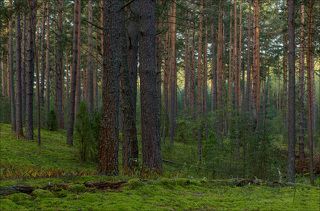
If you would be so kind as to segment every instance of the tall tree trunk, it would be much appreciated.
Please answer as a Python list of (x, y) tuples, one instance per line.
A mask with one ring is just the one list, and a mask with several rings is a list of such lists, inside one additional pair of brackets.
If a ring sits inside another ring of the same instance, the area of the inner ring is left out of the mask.
[(46, 104), (47, 102), (46, 109), (46, 114), (48, 115), (50, 111), (50, 95), (51, 85), (50, 66), (50, 25), (50, 8), (49, 10), (50, 4), (48, 0), (47, 5), (47, 21), (46, 40), (46, 53), (45, 51), (46, 60), (45, 64), (46, 64), (45, 70), (46, 78)]
[(55, 80), (56, 84), (55, 91), (55, 110), (57, 118), (59, 128), (64, 128), (64, 122), (63, 101), (63, 38), (62, 40), (63, 32), (63, 12), (64, 0), (58, 0), (58, 12), (57, 33), (57, 41), (56, 62), (56, 69)]
[(43, 10), (42, 25), (41, 42), (40, 50), (41, 52), (41, 70), (40, 95), (40, 102), (41, 106), (44, 106), (44, 92), (45, 70), (46, 65), (45, 62), (45, 42), (46, 28), (45, 23), (46, 25), (47, 16), (46, 18), (47, 12), (47, 8), (48, 4), (47, 3), (43, 3)]
[(172, 144), (173, 146), (174, 140), (175, 131), (176, 123), (176, 107), (177, 101), (176, 103), (177, 98), (176, 94), (177, 90), (176, 84), (177, 82), (176, 57), (176, 4), (174, 1), (172, 4), (171, 10), (171, 14), (169, 20), (170, 28), (170, 61), (169, 68), (170, 66), (169, 83), (169, 124), (170, 128), (169, 132), (170, 136), (170, 144)]
[[(250, 113), (251, 109), (251, 95), (252, 91), (251, 76), (252, 58), (251, 56), (252, 44), (252, 16), (251, 9), (249, 9), (248, 14), (248, 20), (247, 25), (248, 23), (247, 30), (247, 70), (247, 74), (246, 93), (246, 111)], [(248, 0), (250, 5), (252, 2), (252, 0)]]
[[(18, 4), (20, 3), (16, 3), (17, 9), (18, 9), (16, 15), (16, 27), (17, 25), (16, 32), (16, 81), (16, 129), (16, 134), (17, 138), (22, 138), (23, 136), (22, 114), (22, 99), (21, 80), (21, 74), (22, 70), (21, 65), (21, 25), (20, 27), (21, 19), (20, 17), (21, 5)], [(26, 137), (29, 138), (29, 137), (30, 136)]]
[(73, 38), (73, 44), (72, 49), (73, 53), (72, 58), (72, 66), (71, 81), (70, 102), (70, 111), (69, 122), (67, 132), (67, 144), (69, 145), (73, 145), (73, 133), (74, 129), (75, 113), (76, 84), (78, 83), (77, 78), (78, 70), (77, 72), (78, 62), (78, 49), (78, 41), (79, 26), (78, 28), (80, 17), (80, 0), (76, 0), (74, 4), (74, 17)]
[(223, 79), (224, 81), (223, 72), (223, 13), (222, 4), (220, 1), (219, 10), (218, 30), (217, 55), (217, 107), (218, 109), (222, 109), (223, 107), (223, 85), (224, 87)]
[(258, 123), (260, 107), (260, 41), (259, 43), (260, 36), (259, 15), (260, 11), (259, 0), (255, 0), (253, 1), (254, 5), (254, 34), (253, 63), (253, 91), (254, 107), (255, 111), (254, 115), (256, 120), (257, 125)]
[[(36, 74), (36, 85), (37, 103), (37, 138), (38, 144), (40, 147), (41, 143), (41, 117), (40, 119), (41, 111), (40, 93), (40, 80), (39, 63), (39, 51), (37, 45), (35, 45), (35, 56)], [(36, 39), (35, 38), (36, 42), (35, 43), (39, 42), (40, 38), (41, 39), (43, 38), (39, 37), (39, 33)], [(40, 35), (43, 36), (43, 35), (44, 34)]]
[(80, 0), (78, 5), (79, 9), (78, 8), (79, 13), (77, 17), (78, 17), (78, 22), (79, 24), (77, 25), (78, 29), (77, 40), (78, 38), (77, 45), (78, 52), (77, 57), (78, 55), (77, 61), (78, 59), (77, 66), (77, 72), (76, 79), (77, 81), (76, 86), (75, 105), (75, 114), (77, 114), (79, 110), (79, 107), (82, 95), (81, 92), (81, 86), (82, 80), (84, 81), (86, 80), (83, 80), (81, 69), (81, 53), (80, 49), (81, 43), (81, 6), (81, 0)]
[[(204, 4), (204, 0), (200, 0), (200, 14), (199, 18), (198, 45), (198, 67), (197, 72), (198, 76), (197, 91), (197, 112), (198, 118), (201, 118), (203, 114), (203, 82), (204, 78), (203, 61), (203, 50), (203, 16)], [(201, 123), (198, 130), (198, 145), (197, 143), (198, 151), (198, 160), (201, 161), (202, 159), (202, 123)]]
[(314, 19), (313, 14), (314, 4), (314, 0), (309, 0), (308, 5), (308, 26), (307, 43), (308, 47), (307, 54), (307, 78), (308, 108), (308, 121), (307, 125), (308, 131), (308, 135), (309, 157), (309, 166), (310, 178), (310, 182), (313, 186), (314, 182), (314, 165), (313, 150), (314, 146), (313, 141), (314, 137), (313, 132), (314, 127), (313, 123), (314, 111), (314, 65), (313, 61), (314, 43), (313, 44), (314, 36)]
[(155, 1), (147, 0), (139, 0), (140, 6), (140, 23), (141, 27), (140, 46), (140, 78), (141, 82), (140, 86), (141, 94), (141, 109), (142, 147), (143, 167), (144, 171), (154, 171), (159, 173), (162, 172), (162, 160), (160, 148), (160, 97), (158, 94), (156, 67), (156, 42), (156, 32)]
[(122, 49), (120, 37), (122, 32), (121, 25), (122, 19), (120, 16), (122, 10), (120, 9), (124, 1), (108, 0), (104, 2), (104, 37), (103, 66), (104, 64), (103, 73), (103, 113), (101, 123), (99, 155), (99, 172), (108, 175), (118, 175), (118, 159), (119, 137), (119, 123), (118, 119), (119, 115), (119, 74), (121, 69), (122, 53)]
[(234, 33), (232, 33), (232, 19), (234, 19), (232, 10), (230, 7), (230, 14), (229, 31), (230, 34), (229, 39), (229, 64), (228, 81), (228, 105), (231, 109), (232, 108), (233, 102), (233, 91), (232, 86), (233, 88), (234, 69), (234, 45), (232, 35), (235, 36)]
[[(184, 84), (184, 110), (187, 111), (189, 110), (189, 106), (190, 86), (190, 60), (189, 47), (190, 49), (189, 42), (189, 29), (186, 29), (185, 36), (185, 53), (184, 62), (185, 68), (184, 66), (185, 71)], [(189, 17), (188, 13), (187, 16), (188, 17)], [(187, 21), (189, 21), (188, 18)]]
[(22, 92), (22, 115), (23, 125), (26, 117), (26, 85), (27, 87), (26, 81), (26, 77), (28, 65), (28, 35), (29, 21), (27, 12), (25, 12), (23, 16), (23, 20), (24, 24), (23, 29), (23, 48), (22, 55), (23, 53), (22, 68), (21, 82)]
[[(191, 35), (192, 37), (191, 42), (190, 59), (191, 64), (190, 65), (190, 103), (190, 110), (193, 118), (194, 118), (196, 113), (195, 108), (195, 70), (195, 22), (193, 18), (191, 25)], [(193, 14), (192, 17), (194, 18)]]
[[(136, 94), (136, 80), (137, 54), (133, 55), (133, 54), (138, 52), (133, 52), (133, 48), (136, 48), (137, 48), (137, 40), (138, 28), (134, 22), (131, 22), (131, 26), (127, 37), (126, 35), (125, 16), (123, 9), (119, 14), (120, 28), (121, 32), (120, 33), (122, 55), (120, 79), (121, 89), (121, 106), (123, 122), (122, 124), (123, 130), (123, 167), (124, 173), (129, 174), (133, 173), (134, 167), (137, 166), (138, 152), (137, 139), (136, 118), (135, 105), (136, 101), (134, 98)], [(128, 66), (129, 64), (134, 66)], [(138, 3), (133, 3), (136, 5)], [(136, 71), (134, 73), (131, 71)], [(135, 47), (132, 45), (136, 45)], [(135, 74), (135, 76), (131, 75)]]
[(36, 20), (36, 0), (28, 0), (30, 12), (29, 21), (29, 29), (28, 36), (29, 34), (28, 47), (28, 65), (27, 78), (26, 83), (27, 81), (26, 92), (26, 138), (29, 140), (33, 140), (33, 87), (34, 77), (35, 59), (34, 61), (35, 53), (35, 42)]
[(212, 77), (211, 82), (211, 93), (212, 97), (211, 101), (211, 111), (215, 111), (217, 108), (217, 71), (216, 48), (217, 44), (216, 33), (214, 25), (214, 19), (212, 19), (211, 30), (212, 40), (212, 44), (211, 48), (212, 48), (211, 52), (212, 56), (212, 62), (211, 73)]
[(239, 57), (238, 50), (238, 38), (237, 33), (238, 35), (238, 29), (237, 4), (237, 0), (235, 0), (234, 3), (234, 29), (233, 46), (234, 44), (233, 51), (233, 60), (234, 78), (235, 83), (234, 84), (235, 103), (235, 107), (237, 111), (239, 111), (240, 101), (240, 73), (238, 63), (238, 55)]
[(301, 7), (301, 12), (300, 41), (301, 39), (300, 48), (300, 58), (299, 79), (299, 116), (299, 159), (303, 161), (305, 158), (304, 148), (305, 124), (305, 102), (304, 104), (305, 98), (304, 94), (305, 90), (305, 84), (304, 80), (305, 70), (305, 43), (304, 32), (305, 28), (304, 23), (304, 5), (302, 2)]
[(288, 53), (289, 80), (288, 106), (288, 181), (294, 183), (295, 181), (295, 142), (296, 138), (295, 121), (295, 30), (294, 17), (295, 5), (294, 0), (287, 0), (288, 8), (288, 36), (289, 40), (288, 47), (289, 52)]
[[(242, 66), (242, 0), (240, 0), (239, 5), (239, 27), (238, 32), (239, 30), (238, 47), (238, 82), (237, 87), (238, 91), (237, 95), (238, 111), (240, 110), (240, 105), (242, 105), (242, 98), (244, 95), (244, 70)], [(242, 79), (243, 77), (242, 84), (240, 82), (240, 75), (242, 72)]]
[(90, 113), (92, 113), (94, 108), (94, 101), (93, 96), (94, 98), (93, 87), (93, 66), (92, 55), (91, 53), (93, 49), (92, 30), (92, 25), (90, 24), (93, 20), (92, 4), (92, 0), (89, 0), (88, 3), (88, 21), (90, 22), (88, 25), (88, 50), (89, 52), (87, 60), (87, 84), (87, 93), (86, 101), (87, 99), (88, 109)]
[[(11, 128), (12, 132), (16, 133), (16, 121), (15, 98), (14, 79), (14, 71), (13, 64), (14, 60), (13, 55), (13, 40), (12, 29), (13, 31), (12, 20), (14, 18), (9, 18), (8, 29), (8, 64), (9, 80), (9, 84), (10, 102), (10, 106), (11, 124)], [(9, 0), (9, 5), (12, 6), (12, 0)]]

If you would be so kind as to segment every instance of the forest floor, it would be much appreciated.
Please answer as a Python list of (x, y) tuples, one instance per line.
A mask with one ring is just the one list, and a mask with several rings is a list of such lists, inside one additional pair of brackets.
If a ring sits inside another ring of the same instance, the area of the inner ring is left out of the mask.
[[(139, 176), (126, 177), (122, 176), (110, 177), (96, 175), (96, 164), (88, 162), (80, 164), (77, 154), (77, 149), (66, 145), (64, 131), (55, 132), (42, 130), (42, 145), (38, 147), (36, 141), (17, 140), (11, 134), (9, 125), (0, 123), (0, 210), (108, 210), (277, 210), (285, 211), (293, 210), (320, 211), (320, 186), (314, 187), (305, 184), (299, 184), (292, 186), (281, 184), (250, 181), (226, 180), (209, 180), (205, 178), (198, 178), (184, 177), (178, 174), (165, 174), (160, 178), (139, 178)], [(166, 164), (164, 168), (165, 172), (170, 168)]]

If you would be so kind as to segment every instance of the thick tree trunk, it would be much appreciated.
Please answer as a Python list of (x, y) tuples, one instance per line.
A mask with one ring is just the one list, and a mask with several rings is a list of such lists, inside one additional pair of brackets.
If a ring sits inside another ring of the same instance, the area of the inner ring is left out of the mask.
[(156, 67), (156, 42), (156, 34), (155, 1), (147, 0), (139, 0), (140, 6), (140, 23), (141, 27), (140, 48), (140, 77), (141, 83), (140, 87), (141, 93), (141, 116), (142, 138), (142, 147), (143, 167), (144, 171), (154, 171), (160, 173), (162, 172), (162, 160), (160, 148), (160, 97), (158, 94)]
[[(13, 64), (14, 60), (13, 55), (13, 37), (12, 32), (13, 28), (12, 23), (12, 18), (9, 18), (8, 29), (8, 64), (9, 80), (9, 84), (10, 102), (10, 106), (11, 124), (11, 128), (12, 132), (16, 133), (16, 123), (15, 98), (14, 79), (14, 71)], [(10, 6), (12, 6), (12, 0), (10, 0), (9, 3)]]
[(21, 28), (20, 24), (21, 22), (20, 13), (21, 5), (18, 5), (18, 3), (15, 5), (19, 8), (16, 14), (16, 26), (17, 24), (16, 33), (16, 82), (16, 134), (17, 138), (22, 138), (23, 136), (22, 111), (22, 99), (21, 80), (21, 75), (22, 71), (21, 62)]
[(63, 100), (63, 50), (63, 38), (62, 40), (63, 34), (63, 10), (64, 0), (59, 0), (58, 3), (58, 11), (57, 34), (57, 41), (56, 62), (56, 68), (55, 81), (56, 85), (55, 90), (55, 110), (57, 118), (59, 128), (64, 128), (64, 121)]
[(103, 63), (104, 66), (103, 71), (103, 113), (101, 123), (99, 154), (99, 172), (108, 175), (118, 175), (118, 159), (119, 137), (119, 74), (121, 70), (122, 52), (121, 39), (119, 39), (123, 31), (121, 27), (122, 18), (120, 16), (122, 10), (120, 9), (123, 4), (123, 1), (113, 0), (104, 1), (104, 40)]
[(72, 64), (71, 81), (70, 102), (70, 111), (69, 122), (67, 132), (67, 144), (69, 145), (73, 145), (73, 133), (74, 129), (75, 113), (76, 84), (78, 83), (77, 78), (78, 70), (77, 72), (78, 62), (78, 49), (78, 36), (79, 30), (78, 32), (79, 26), (78, 28), (80, 17), (80, 0), (76, 0), (74, 4), (74, 17), (73, 38), (73, 44), (72, 49), (73, 53), (72, 58)]
[(295, 121), (295, 34), (294, 15), (295, 5), (294, 0), (287, 0), (288, 8), (288, 36), (289, 40), (288, 47), (289, 52), (288, 53), (289, 80), (288, 106), (288, 181), (294, 183), (295, 181), (295, 142), (296, 138)]
[(92, 25), (90, 24), (93, 20), (92, 4), (92, 0), (89, 0), (88, 3), (88, 21), (90, 22), (88, 25), (88, 49), (87, 68), (87, 92), (86, 101), (87, 99), (88, 109), (90, 113), (92, 113), (94, 108), (94, 104), (93, 81), (93, 64), (92, 53), (91, 53), (93, 49), (92, 30)]
[[(120, 34), (122, 51), (121, 72), (120, 80), (121, 86), (121, 106), (123, 122), (122, 124), (123, 130), (123, 167), (124, 173), (129, 174), (133, 173), (134, 167), (136, 167), (138, 163), (138, 147), (137, 143), (136, 114), (135, 107), (136, 99), (135, 101), (136, 93), (137, 62), (138, 34), (138, 28), (137, 23), (133, 21), (129, 23), (128, 31), (128, 35), (127, 37), (125, 22), (125, 15), (122, 10), (119, 14), (121, 32)], [(133, 3), (136, 5), (138, 3)]]
[(26, 78), (27, 76), (26, 83), (27, 81), (26, 92), (26, 138), (29, 140), (33, 140), (33, 89), (34, 77), (35, 59), (34, 61), (35, 55), (35, 41), (36, 19), (36, 0), (28, 0), (30, 12), (29, 21), (29, 29), (28, 33), (29, 37), (28, 44), (28, 68)]

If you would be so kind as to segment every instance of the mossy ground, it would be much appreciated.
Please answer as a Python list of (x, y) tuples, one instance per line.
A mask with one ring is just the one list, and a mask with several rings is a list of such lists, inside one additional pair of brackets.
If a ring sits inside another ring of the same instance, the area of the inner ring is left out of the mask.
[[(142, 180), (137, 177), (126, 177), (122, 176), (116, 177), (97, 176), (95, 163), (80, 163), (77, 155), (76, 148), (65, 145), (65, 137), (63, 132), (42, 131), (43, 137), (42, 147), (38, 147), (35, 141), (16, 140), (11, 134), (9, 125), (0, 124), (0, 175), (1, 179), (0, 186), (7, 186), (20, 184), (29, 185), (38, 188), (30, 194), (17, 193), (0, 197), (0, 210), (132, 210), (277, 210), (285, 211), (289, 210), (316, 211), (320, 209), (320, 188), (307, 185), (285, 186), (272, 187), (263, 185), (248, 185), (240, 187), (216, 180), (182, 178), (183, 174), (174, 174), (172, 169), (165, 165), (165, 177)], [(99, 190), (85, 187), (83, 183), (89, 181), (128, 181), (124, 186), (116, 190)], [(40, 189), (45, 185), (67, 183), (68, 189), (51, 191)]]

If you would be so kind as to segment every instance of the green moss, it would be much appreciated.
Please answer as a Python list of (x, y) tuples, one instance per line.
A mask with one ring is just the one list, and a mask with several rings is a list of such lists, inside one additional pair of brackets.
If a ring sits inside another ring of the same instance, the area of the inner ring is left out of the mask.
[(86, 190), (86, 187), (82, 184), (74, 184), (70, 186), (68, 190), (72, 192), (78, 193), (83, 192), (87, 191)]
[(28, 209), (15, 203), (9, 199), (0, 199), (0, 210), (20, 210), (18, 211), (28, 210)]
[(32, 194), (34, 196), (38, 198), (51, 198), (55, 195), (53, 193), (48, 190), (38, 189), (37, 189), (33, 191)]

